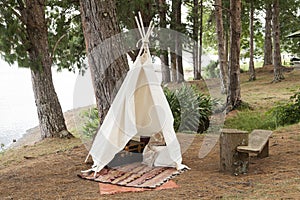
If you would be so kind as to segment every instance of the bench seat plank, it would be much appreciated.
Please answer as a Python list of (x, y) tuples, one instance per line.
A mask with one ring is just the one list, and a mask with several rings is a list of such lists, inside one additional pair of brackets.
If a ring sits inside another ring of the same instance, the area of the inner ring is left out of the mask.
[(239, 146), (237, 147), (237, 151), (247, 153), (254, 153), (259, 154), (264, 149), (265, 145), (267, 145), (270, 136), (272, 135), (272, 131), (266, 130), (253, 130), (249, 135), (249, 139), (248, 146)]

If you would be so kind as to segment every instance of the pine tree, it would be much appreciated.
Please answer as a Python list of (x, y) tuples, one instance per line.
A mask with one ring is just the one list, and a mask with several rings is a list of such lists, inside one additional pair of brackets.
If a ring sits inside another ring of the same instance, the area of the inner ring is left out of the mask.
[[(161, 68), (162, 72), (162, 81), (165, 85), (165, 83), (169, 83), (171, 81), (169, 65), (169, 57), (168, 50), (166, 49), (160, 49)], [(157, 1), (156, 5), (157, 4), (159, 12), (159, 27), (164, 29), (167, 28), (167, 17), (168, 5), (166, 4), (166, 0), (155, 0)], [(167, 42), (165, 41), (160, 41), (160, 45), (163, 43)], [(163, 36), (162, 34), (162, 38), (165, 39), (167, 39)], [(165, 44), (164, 46), (166, 46)]]
[(230, 15), (231, 13), (230, 20), (230, 50), (229, 77), (229, 83), (227, 99), (227, 112), (240, 106), (241, 102), (242, 102), (241, 98), (240, 85), (240, 63), (239, 65), (240, 57), (240, 48), (241, 26), (241, 0), (230, 0)]
[(220, 69), (220, 76), (222, 80), (221, 85), (221, 92), (224, 94), (228, 93), (227, 92), (228, 71), (227, 68), (227, 61), (225, 51), (225, 45), (224, 34), (222, 8), (222, 0), (215, 0), (215, 2), (216, 28), (218, 40), (218, 53)]
[(264, 46), (264, 62), (263, 66), (270, 65), (272, 65), (273, 56), (272, 51), (272, 27), (271, 23), (272, 19), (272, 4), (268, 2), (266, 2), (265, 7), (265, 13), (266, 11), (265, 20), (265, 29)]
[(250, 3), (250, 17), (249, 15), (250, 21), (249, 27), (250, 31), (250, 51), (249, 68), (249, 81), (253, 81), (256, 80), (256, 77), (254, 65), (254, 4), (253, 0), (251, 0)]
[(272, 20), (273, 38), (273, 42), (274, 50), (273, 57), (274, 73), (274, 77), (273, 82), (279, 82), (284, 79), (284, 78), (282, 70), (281, 56), (280, 45), (280, 30), (279, 11), (280, 9), (279, 0), (274, 0), (273, 3), (273, 15)]
[(2, 55), (7, 62), (11, 64), (17, 62), (20, 67), (26, 67), (31, 70), (32, 84), (38, 115), (40, 129), (42, 138), (51, 137), (69, 137), (71, 136), (66, 127), (61, 107), (53, 85), (51, 68), (53, 64), (54, 56), (50, 51), (54, 47), (50, 45), (54, 38), (49, 38), (49, 24), (54, 24), (55, 22), (46, 20), (46, 7), (48, 2), (44, 0), (33, 0), (19, 1), (7, 0), (0, 2), (0, 28), (1, 32), (0, 41), (0, 50)]
[(129, 69), (127, 61), (127, 57), (123, 54), (122, 50), (123, 48), (120, 42), (121, 40), (117, 34), (120, 33), (120, 28), (117, 19), (115, 1), (104, 1), (84, 0), (80, 0), (82, 22), (89, 64), (91, 71), (97, 106), (101, 123), (102, 123), (118, 90), (121, 85), (124, 75)]

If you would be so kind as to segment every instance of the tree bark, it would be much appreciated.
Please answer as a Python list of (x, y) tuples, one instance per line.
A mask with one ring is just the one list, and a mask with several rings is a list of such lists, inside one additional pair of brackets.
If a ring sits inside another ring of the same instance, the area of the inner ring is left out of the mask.
[(25, 23), (28, 39), (31, 45), (28, 51), (31, 64), (31, 74), (32, 84), (38, 116), (41, 133), (41, 138), (54, 137), (71, 137), (71, 134), (67, 130), (61, 107), (53, 84), (51, 71), (52, 61), (49, 51), (47, 23), (45, 17), (45, 0), (26, 0), (24, 9), (21, 11), (21, 15)]
[(250, 52), (249, 69), (249, 81), (253, 81), (256, 80), (256, 77), (254, 65), (254, 8), (253, 1), (250, 1)]
[(231, 14), (230, 19), (230, 51), (229, 78), (229, 85), (227, 99), (227, 112), (228, 112), (240, 106), (241, 102), (240, 83), (240, 78), (239, 80), (240, 72), (240, 63), (239, 65), (240, 57), (240, 47), (241, 25), (241, 0), (230, 0), (230, 10)]
[(199, 56), (198, 60), (199, 60), (198, 68), (200, 79), (202, 78), (202, 54), (203, 50), (202, 46), (203, 42), (203, 0), (200, 0), (200, 24), (199, 29), (200, 27), (199, 32)]
[(123, 80), (124, 76), (129, 69), (126, 56), (123, 54), (121, 40), (117, 35), (121, 31), (117, 23), (115, 1), (80, 0), (81, 14), (82, 21), (85, 40), (88, 57), (96, 100), (98, 110), (100, 119), (100, 123), (101, 125)]
[(284, 79), (283, 73), (282, 70), (281, 58), (280, 45), (280, 31), (279, 12), (280, 8), (279, 7), (279, 0), (274, 0), (273, 5), (273, 14), (272, 18), (273, 32), (273, 40), (274, 52), (273, 56), (274, 72), (274, 77), (273, 82), (279, 82)]
[[(161, 53), (160, 57), (161, 61), (162, 79), (162, 83), (169, 83), (171, 80), (170, 76), (169, 61), (168, 51), (166, 48), (165, 50), (161, 49)], [(167, 5), (165, 0), (157, 0), (157, 4), (159, 9), (160, 27), (163, 28), (167, 28), (167, 23), (166, 19), (167, 11)], [(160, 41), (161, 43), (165, 41)]]
[(264, 62), (263, 66), (270, 65), (274, 64), (273, 63), (272, 60), (273, 60), (272, 51), (272, 33), (271, 35), (272, 29), (272, 23), (271, 25), (272, 17), (272, 5), (271, 3), (267, 3), (266, 6), (265, 27), (265, 33), (264, 50)]
[[(177, 40), (178, 34), (175, 34), (175, 38), (171, 38), (173, 39), (170, 44), (171, 56), (171, 81), (173, 82), (177, 82), (177, 59), (176, 52)], [(177, 31), (176, 16), (176, 1), (178, 0), (172, 0), (171, 14), (170, 18), (171, 18), (170, 26), (171, 30)]]
[[(171, 52), (171, 81), (173, 82), (177, 82), (177, 61), (176, 63), (177, 57), (175, 52)], [(171, 44), (174, 48), (175, 50), (175, 44)]]
[(194, 80), (200, 80), (200, 74), (198, 66), (199, 64), (199, 43), (199, 0), (193, 0), (192, 16), (193, 18), (193, 38), (194, 42), (193, 47), (193, 66), (194, 76)]
[(184, 82), (184, 75), (182, 59), (182, 42), (180, 34), (179, 34), (182, 30), (181, 14), (181, 10), (182, 0), (176, 0), (175, 9), (175, 15), (176, 23), (177, 27), (176, 28), (179, 33), (177, 34), (176, 41), (176, 48), (177, 72), (177, 82), (179, 83)]
[(225, 54), (226, 64), (227, 78), (228, 78), (227, 81), (227, 85), (229, 81), (228, 82), (229, 77), (228, 79), (229, 73), (229, 65), (228, 67), (229, 63), (229, 45), (230, 41), (229, 30), (227, 30), (229, 29), (225, 30)]
[(182, 28), (181, 19), (181, 8), (182, 0), (172, 0), (171, 22), (171, 29), (176, 31), (176, 33), (173, 39), (174, 42), (171, 42), (171, 52), (175, 52), (171, 54), (171, 66), (172, 82), (183, 82), (184, 80), (183, 68), (182, 63), (182, 43), (180, 35), (180, 32)]
[(221, 9), (222, 4), (222, 0), (215, 0), (215, 4), (216, 4), (215, 8), (216, 22), (216, 28), (218, 40), (218, 56), (220, 68), (221, 86), (221, 92), (224, 94), (228, 93), (227, 92), (227, 81), (228, 77), (227, 64), (225, 50), (224, 31), (223, 25), (223, 21), (222, 8)]
[(177, 83), (185, 82), (184, 81), (184, 72), (183, 68), (182, 55), (182, 41), (180, 36), (179, 35), (177, 42)]

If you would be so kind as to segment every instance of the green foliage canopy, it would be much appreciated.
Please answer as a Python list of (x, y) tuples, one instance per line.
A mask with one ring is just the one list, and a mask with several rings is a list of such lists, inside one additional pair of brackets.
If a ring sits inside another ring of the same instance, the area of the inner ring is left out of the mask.
[[(50, 0), (46, 2), (45, 8), (46, 18), (48, 25), (48, 38), (49, 48), (53, 63), (57, 65), (59, 69), (65, 68), (71, 71), (75, 70), (75, 66), (79, 69), (85, 69), (83, 63), (85, 55), (85, 49), (83, 33), (81, 29), (81, 23), (78, 2), (69, 0), (64, 1), (56, 0)], [(3, 59), (10, 64), (17, 63), (21, 67), (34, 68), (34, 63), (30, 63), (28, 52), (31, 46), (27, 33), (26, 26), (23, 16), (26, 12), (21, 12), (21, 8), (25, 6), (22, 1), (6, 0), (0, 1), (0, 29), (1, 33), (0, 38), (0, 54)]]

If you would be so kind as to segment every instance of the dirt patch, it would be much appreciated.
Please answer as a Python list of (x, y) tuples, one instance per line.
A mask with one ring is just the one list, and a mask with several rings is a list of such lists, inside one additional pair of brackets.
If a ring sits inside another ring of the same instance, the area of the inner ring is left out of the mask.
[[(283, 131), (275, 132), (270, 140), (270, 157), (262, 159), (251, 158), (250, 170), (248, 174), (236, 176), (219, 172), (219, 149), (218, 144), (208, 156), (203, 159), (199, 159), (198, 154), (204, 136), (195, 136), (192, 144), (183, 155), (183, 162), (192, 168), (188, 171), (172, 179), (180, 186), (180, 188), (161, 191), (148, 191), (141, 193), (134, 193), (118, 194), (111, 196), (101, 196), (101, 199), (197, 199), (278, 199), (300, 199), (300, 141), (295, 138), (299, 133), (300, 125), (296, 125), (291, 132)], [(55, 151), (54, 149), (47, 155), (34, 155), (30, 152), (40, 151), (41, 146), (54, 145), (57, 143), (63, 144), (62, 140), (57, 139), (53, 139), (45, 142), (41, 145), (19, 149), (23, 157), (18, 163), (6, 163), (5, 166), (1, 165), (0, 172), (0, 199), (96, 199), (100, 198), (98, 183), (81, 179), (76, 176), (81, 170), (86, 169), (90, 166), (83, 163), (87, 152), (83, 145), (75, 146), (65, 150)], [(81, 142), (75, 139), (63, 141), (72, 144)]]

